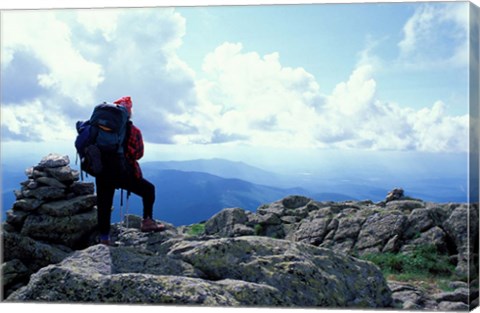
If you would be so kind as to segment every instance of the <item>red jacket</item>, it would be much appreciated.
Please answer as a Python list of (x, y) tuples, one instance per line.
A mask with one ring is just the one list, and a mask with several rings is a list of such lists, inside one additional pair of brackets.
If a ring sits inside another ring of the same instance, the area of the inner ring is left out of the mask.
[(130, 121), (130, 129), (129, 136), (127, 140), (127, 149), (125, 154), (127, 162), (131, 165), (134, 170), (134, 176), (137, 178), (142, 178), (142, 172), (139, 164), (137, 161), (143, 157), (144, 153), (144, 145), (142, 135), (140, 130), (135, 126)]

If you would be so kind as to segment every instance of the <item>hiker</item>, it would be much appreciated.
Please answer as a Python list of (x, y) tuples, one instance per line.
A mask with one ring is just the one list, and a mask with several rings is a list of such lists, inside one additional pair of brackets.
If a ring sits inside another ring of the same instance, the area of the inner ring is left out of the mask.
[(164, 225), (156, 222), (152, 219), (153, 215), (153, 207), (155, 199), (155, 186), (144, 178), (138, 160), (143, 156), (144, 150), (144, 146), (141, 131), (131, 122), (132, 112), (132, 102), (130, 97), (123, 97), (113, 102), (118, 106), (125, 108), (128, 113), (128, 117), (125, 141), (124, 142), (124, 152), (125, 160), (116, 161), (107, 155), (102, 155), (102, 162), (103, 168), (100, 174), (96, 175), (96, 183), (98, 215), (98, 223), (100, 234), (100, 243), (109, 245), (110, 241), (109, 237), (111, 218), (111, 211), (115, 189), (120, 188), (136, 194), (142, 198), (143, 206), (143, 219), (141, 225), (141, 232), (154, 232), (164, 230)]

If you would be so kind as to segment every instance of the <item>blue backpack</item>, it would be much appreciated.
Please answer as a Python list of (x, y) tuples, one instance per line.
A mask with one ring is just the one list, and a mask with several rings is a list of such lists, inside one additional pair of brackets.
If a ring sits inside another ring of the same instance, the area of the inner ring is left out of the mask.
[(80, 163), (81, 171), (94, 176), (101, 174), (105, 168), (103, 160), (107, 158), (109, 165), (116, 164), (118, 168), (114, 169), (115, 174), (121, 174), (126, 170), (125, 165), (125, 140), (127, 135), (128, 113), (125, 107), (104, 103), (96, 106), (89, 121), (77, 121), (76, 126), (78, 135), (75, 141), (75, 145), (77, 152), (80, 157)]

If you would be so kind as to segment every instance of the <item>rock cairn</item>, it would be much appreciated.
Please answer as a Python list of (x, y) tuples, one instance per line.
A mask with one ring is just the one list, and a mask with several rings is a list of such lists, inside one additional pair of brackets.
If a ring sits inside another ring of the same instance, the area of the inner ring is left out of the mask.
[(71, 169), (69, 157), (56, 154), (50, 154), (45, 157), (35, 166), (26, 169), (27, 180), (21, 183), (21, 189), (14, 191), (16, 199), (11, 209), (6, 212), (7, 217), (2, 230), (4, 249), (2, 268), (4, 293), (8, 294), (10, 290), (26, 283), (30, 275), (46, 265), (59, 262), (75, 250), (84, 248), (90, 244), (97, 223), (96, 210), (96, 197), (93, 183), (79, 182), (79, 172)]
[(391, 201), (400, 200), (404, 198), (404, 190), (400, 188), (395, 188), (387, 194), (386, 199), (385, 201), (387, 202)]

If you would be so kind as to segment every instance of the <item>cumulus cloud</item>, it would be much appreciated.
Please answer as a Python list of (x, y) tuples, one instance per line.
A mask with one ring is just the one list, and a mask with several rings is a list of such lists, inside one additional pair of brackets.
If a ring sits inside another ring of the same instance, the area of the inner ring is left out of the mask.
[[(215, 131), (219, 129), (220, 133), (235, 139), (259, 145), (268, 144), (273, 146), (277, 142), (283, 145), (286, 141), (272, 141), (272, 136), (277, 138), (302, 140), (298, 133), (303, 128), (307, 131), (305, 124), (315, 110), (313, 106), (304, 104), (313, 104), (317, 101), (319, 87), (313, 76), (301, 68), (282, 67), (278, 52), (262, 56), (254, 52), (243, 52), (243, 46), (238, 43), (225, 43), (206, 56), (203, 66), (207, 79), (200, 81), (197, 85), (198, 93), (200, 97), (199, 110), (203, 116), (208, 116), (209, 125), (199, 125), (210, 137), (215, 135)], [(195, 124), (202, 124), (193, 115), (191, 121)], [(310, 140), (310, 136), (306, 136), (305, 140)], [(210, 141), (209, 137), (202, 140)]]
[(18, 51), (22, 51), (37, 59), (48, 69), (35, 77), (40, 87), (53, 90), (58, 93), (71, 98), (79, 104), (91, 102), (93, 99), (91, 95), (93, 91), (103, 79), (102, 70), (100, 65), (84, 58), (73, 46), (71, 39), (71, 31), (68, 26), (57, 18), (54, 12), (45, 11), (38, 15), (36, 11), (13, 11), (2, 14), (2, 55), (7, 56), (2, 62), (2, 69), (7, 68), (14, 59)]
[[(190, 125), (179, 123), (175, 120), (175, 116), (192, 110), (196, 105), (193, 72), (176, 54), (176, 50), (181, 44), (185, 29), (185, 19), (169, 7), (156, 9), (98, 10), (6, 12), (2, 16), (2, 76), (8, 76), (8, 82), (2, 82), (2, 116), (23, 107), (23, 101), (36, 101), (43, 111), (51, 109), (44, 104), (57, 101), (57, 111), (68, 124), (77, 119), (87, 119), (94, 106), (103, 101), (113, 101), (124, 95), (132, 95), (135, 109), (134, 120), (144, 128), (145, 138), (153, 142), (171, 143), (175, 135), (198, 131)], [(15, 117), (10, 116), (9, 123), (2, 123), (5, 135), (14, 134), (16, 124), (11, 120)], [(36, 66), (26, 68), (26, 61)], [(24, 83), (28, 83), (27, 90), (21, 90)]]
[(2, 107), (2, 125), (7, 125), (6, 130), (11, 137), (16, 139), (33, 141), (58, 140), (64, 140), (74, 138), (74, 130), (61, 113), (57, 110), (53, 108), (45, 111), (45, 107), (55, 106), (53, 104), (43, 103), (37, 100), (32, 101), (19, 104), (20, 105)]
[(466, 66), (469, 60), (468, 53), (468, 39), (467, 41), (469, 22), (469, 3), (462, 4), (425, 4), (418, 7), (412, 17), (408, 20), (403, 29), (403, 38), (398, 44), (403, 62), (409, 60), (410, 65), (417, 67), (421, 66), (425, 67), (432, 66)]
[[(366, 50), (357, 66), (343, 82), (339, 82), (330, 94), (325, 94), (314, 76), (303, 68), (283, 66), (278, 52), (262, 55), (252, 51), (245, 51), (241, 43), (224, 43), (205, 56), (200, 81), (193, 71), (176, 53), (187, 30), (185, 19), (172, 8), (151, 9), (55, 11), (35, 12), (8, 12), (2, 15), (2, 77), (7, 78), (2, 80), (2, 139), (19, 140), (74, 140), (74, 120), (88, 118), (94, 105), (101, 101), (112, 101), (124, 95), (132, 96), (134, 103), (134, 122), (142, 128), (145, 140), (152, 143), (191, 144), (223, 144), (227, 143), (260, 146), (381, 149), (386, 150), (467, 151), (468, 146), (468, 116), (449, 116), (444, 108), (449, 104), (439, 101), (426, 108), (417, 110), (381, 99), (377, 95), (375, 58)], [(447, 21), (462, 26), (461, 14), (448, 15), (435, 7), (425, 6), (414, 15), (405, 28), (405, 38), (399, 46), (403, 54), (419, 56), (420, 43), (431, 30), (432, 25)], [(447, 50), (453, 61), (457, 51)]]
[[(345, 82), (339, 82), (330, 95), (325, 95), (320, 92), (320, 87), (313, 76), (301, 68), (283, 67), (277, 53), (261, 56), (253, 52), (244, 52), (241, 44), (225, 43), (206, 57), (203, 68), (208, 78), (197, 85), (200, 94), (199, 109), (200, 115), (183, 116), (183, 122), (198, 126), (204, 136), (185, 135), (178, 138), (181, 142), (212, 143), (234, 141), (263, 146), (286, 146), (334, 148), (350, 148), (392, 150), (451, 151), (467, 151), (468, 121), (467, 115), (454, 117), (446, 115), (444, 103), (440, 101), (433, 104), (431, 108), (416, 110), (379, 99), (376, 92), (377, 85), (374, 77), (374, 67), (367, 64), (360, 64)], [(209, 120), (208, 124), (201, 122)]]

